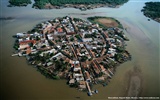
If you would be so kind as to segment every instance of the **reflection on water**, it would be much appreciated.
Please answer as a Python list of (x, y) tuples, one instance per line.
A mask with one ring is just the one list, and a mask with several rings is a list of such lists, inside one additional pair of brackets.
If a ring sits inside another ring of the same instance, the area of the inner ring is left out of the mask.
[[(138, 2), (137, 0), (131, 0), (125, 4), (121, 7), (116, 9), (112, 8), (99, 8), (92, 10), (85, 11), (81, 11), (77, 9), (69, 8), (64, 9), (42, 10), (32, 9), (30, 4), (26, 7), (19, 7), (9, 8), (5, 6), (8, 5), (8, 0), (3, 0), (0, 2), (2, 10), (0, 17), (13, 17), (16, 19), (8, 20), (1, 20), (0, 28), (1, 26), (0, 39), (1, 55), (0, 60), (1, 64), (0, 69), (1, 83), (0, 89), (2, 98), (7, 99), (54, 99), (58, 100), (67, 99), (72, 100), (77, 99), (76, 97), (80, 97), (79, 99), (106, 99), (110, 96), (122, 96), (126, 95), (126, 92), (128, 84), (128, 80), (127, 73), (132, 70), (135, 65), (141, 70), (143, 80), (142, 81), (142, 91), (141, 96), (158, 96), (159, 90), (159, 46), (159, 28), (160, 28), (158, 23), (154, 21), (147, 21), (147, 18), (142, 14), (140, 10), (144, 5), (145, 0), (138, 0), (142, 2)], [(120, 20), (127, 29), (128, 34), (126, 35), (131, 39), (128, 43), (127, 49), (133, 56), (133, 60), (129, 62), (125, 63), (118, 68), (116, 73), (111, 82), (107, 87), (103, 87), (99, 85), (95, 86), (99, 89), (99, 94), (92, 96), (94, 97), (89, 97), (84, 93), (77, 90), (73, 88), (69, 88), (66, 84), (66, 80), (60, 80), (58, 81), (47, 79), (33, 68), (33, 67), (27, 64), (25, 58), (13, 57), (9, 56), (12, 54), (13, 50), (12, 45), (13, 47), (14, 39), (11, 37), (18, 32), (22, 32), (27, 31), (33, 28), (37, 24), (43, 21), (55, 18), (56, 17), (61, 17), (67, 15), (84, 19), (90, 16), (105, 16), (114, 17)]]

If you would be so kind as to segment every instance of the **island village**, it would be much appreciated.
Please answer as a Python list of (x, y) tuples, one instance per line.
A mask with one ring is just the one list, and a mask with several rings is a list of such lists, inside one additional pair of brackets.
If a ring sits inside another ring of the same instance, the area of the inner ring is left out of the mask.
[(14, 54), (11, 56), (25, 56), (29, 64), (30, 64), (36, 67), (38, 71), (39, 71), (44, 75), (49, 78), (54, 79), (67, 79), (67, 83), (70, 87), (74, 87), (82, 91), (86, 91), (90, 97), (91, 96), (99, 91), (92, 86), (98, 84), (102, 84), (103, 86), (107, 86), (115, 72), (116, 68), (119, 64), (131, 59), (131, 55), (125, 49), (126, 44), (125, 41), (129, 39), (124, 35), (124, 30), (120, 28), (115, 27), (104, 29), (98, 24), (83, 20), (78, 18), (74, 18), (66, 16), (62, 18), (56, 18), (39, 24), (35, 26), (35, 28), (28, 32), (18, 33), (14, 36), (16, 40), (14, 47), (16, 49)]

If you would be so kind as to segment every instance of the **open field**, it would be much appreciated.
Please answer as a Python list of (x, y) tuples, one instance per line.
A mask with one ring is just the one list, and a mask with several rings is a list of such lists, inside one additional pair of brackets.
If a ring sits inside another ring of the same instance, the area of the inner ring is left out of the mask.
[(116, 21), (110, 18), (99, 18), (94, 21), (96, 21), (108, 27), (118, 27), (119, 25)]
[(98, 23), (101, 27), (105, 28), (109, 28), (118, 27), (123, 29), (123, 27), (121, 23), (117, 20), (116, 19), (111, 17), (106, 17), (97, 16), (93, 17), (89, 17), (88, 20), (94, 23)]

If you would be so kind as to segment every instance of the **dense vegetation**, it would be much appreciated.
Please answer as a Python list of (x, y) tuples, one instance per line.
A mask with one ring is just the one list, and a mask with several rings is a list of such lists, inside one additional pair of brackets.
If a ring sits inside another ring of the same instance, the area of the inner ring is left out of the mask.
[(48, 1), (50, 0), (35, 0), (35, 4), (34, 2), (33, 7), (36, 7), (40, 9), (43, 9), (46, 4), (51, 2)]
[[(33, 7), (36, 7), (40, 9), (46, 8), (45, 7), (46, 4), (50, 4), (54, 6), (62, 6), (66, 4), (84, 4), (88, 5), (93, 4), (107, 4), (115, 6), (116, 5), (120, 5), (125, 3), (129, 0), (34, 0), (35, 2), (33, 5)], [(26, 5), (31, 3), (31, 0), (9, 0), (9, 2), (11, 5), (18, 6), (26, 6)]]
[(90, 4), (103, 3), (101, 4), (106, 3), (119, 5), (124, 3), (128, 1), (129, 0), (47, 0), (51, 2), (50, 3), (54, 5), (61, 4)]
[(26, 5), (31, 4), (31, 0), (9, 0), (9, 3), (14, 6), (28, 6)]
[(160, 2), (146, 2), (144, 7), (143, 7), (142, 11), (144, 14), (144, 15), (157, 21), (160, 22)]
[(106, 3), (114, 5), (120, 5), (125, 3), (129, 0), (35, 0), (35, 2), (34, 6), (35, 6), (41, 9), (44, 8), (45, 4), (49, 3), (54, 6), (56, 5), (57, 6), (61, 6), (67, 4), (88, 4), (86, 5), (93, 4), (98, 4), (96, 3), (105, 4)]

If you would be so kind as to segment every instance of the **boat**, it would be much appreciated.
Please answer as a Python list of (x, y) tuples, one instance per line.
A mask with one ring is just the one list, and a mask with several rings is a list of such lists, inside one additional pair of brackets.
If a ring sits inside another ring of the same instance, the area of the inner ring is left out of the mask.
[(98, 90), (95, 90), (96, 95), (98, 92)]
[(89, 95), (87, 96), (91, 96), (94, 95), (90, 92), (86, 93)]

